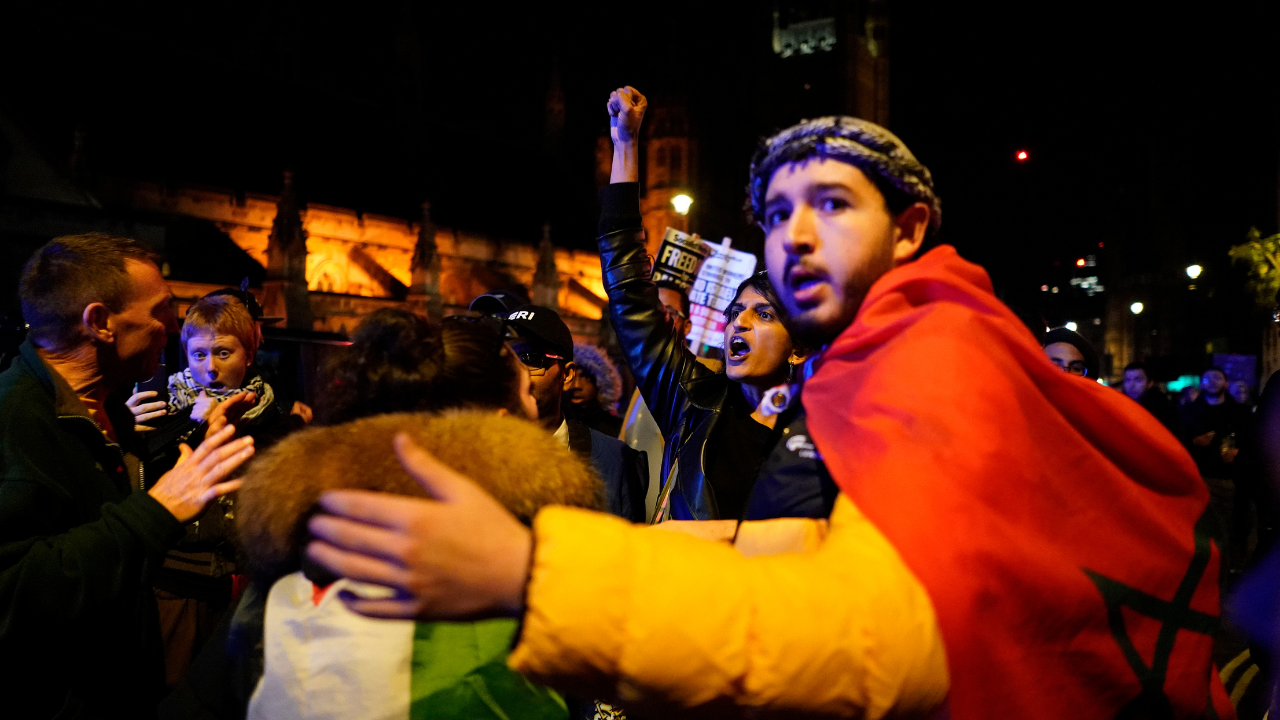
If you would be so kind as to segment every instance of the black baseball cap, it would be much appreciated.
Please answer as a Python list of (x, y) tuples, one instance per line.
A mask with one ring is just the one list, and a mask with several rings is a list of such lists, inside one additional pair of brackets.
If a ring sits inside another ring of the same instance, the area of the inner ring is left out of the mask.
[(471, 301), (468, 310), (478, 312), (505, 316), (526, 302), (513, 293), (503, 290), (494, 290), (480, 295)]
[(1086, 366), (1087, 376), (1091, 379), (1099, 378), (1100, 364), (1099, 355), (1091, 343), (1080, 334), (1065, 327), (1060, 327), (1051, 330), (1044, 334), (1041, 344), (1043, 348), (1056, 343), (1066, 343), (1072, 345), (1082, 354)]
[(526, 304), (513, 309), (506, 317), (507, 324), (515, 328), (523, 338), (532, 338), (538, 340), (550, 350), (568, 361), (574, 358), (572, 333), (556, 311), (538, 305)]

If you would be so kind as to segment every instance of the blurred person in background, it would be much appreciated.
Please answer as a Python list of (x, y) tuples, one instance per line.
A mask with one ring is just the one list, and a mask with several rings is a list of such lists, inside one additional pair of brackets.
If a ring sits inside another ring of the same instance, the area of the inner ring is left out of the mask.
[(1064, 327), (1053, 329), (1046, 333), (1041, 341), (1045, 354), (1053, 364), (1064, 372), (1094, 380), (1098, 379), (1100, 366), (1097, 353), (1091, 344), (1080, 334)]
[(1124, 369), (1122, 387), (1124, 394), (1141, 405), (1172, 432), (1180, 436), (1180, 431), (1177, 411), (1167, 397), (1149, 376), (1144, 363), (1136, 361), (1128, 364)]
[(1256, 449), (1254, 444), (1255, 430), (1252, 413), (1227, 393), (1229, 383), (1225, 371), (1217, 367), (1210, 367), (1201, 374), (1200, 395), (1193, 401), (1181, 406), (1179, 414), (1185, 443), (1209, 488), (1218, 523), (1216, 537), (1225, 549), (1226, 570), (1233, 575), (1241, 572), (1248, 559), (1248, 539), (1252, 529), (1252, 498), (1254, 493)]
[(1228, 392), (1236, 402), (1246, 407), (1252, 411), (1254, 405), (1252, 399), (1252, 390), (1246, 382), (1239, 380), (1230, 382)]
[(589, 427), (611, 437), (619, 437), (622, 429), (622, 419), (617, 414), (617, 406), (622, 388), (622, 380), (617, 369), (602, 349), (594, 345), (574, 343), (574, 359), (575, 371), (569, 387), (564, 396), (563, 407), (567, 419), (581, 421)]
[(1192, 385), (1183, 388), (1178, 397), (1178, 406), (1180, 408), (1196, 401), (1200, 397), (1201, 391), (1199, 387)]

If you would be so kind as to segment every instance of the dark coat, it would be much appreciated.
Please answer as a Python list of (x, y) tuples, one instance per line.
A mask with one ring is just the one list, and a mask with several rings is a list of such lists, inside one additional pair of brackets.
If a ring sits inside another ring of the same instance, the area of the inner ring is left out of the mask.
[[(625, 357), (645, 401), (666, 442), (662, 468), (663, 483), (676, 482), (670, 494), (671, 519), (721, 519), (713, 491), (704, 474), (705, 447), (723, 413), (732, 410), (726, 400), (728, 391), (738, 391), (737, 383), (699, 363), (665, 313), (653, 283), (639, 214), (638, 185), (634, 183), (609, 184), (601, 193), (603, 209), (598, 244), (610, 316)], [(818, 455), (787, 449), (787, 440), (797, 435), (805, 436), (803, 413), (798, 397), (779, 420), (773, 436), (777, 441), (755, 480), (747, 505), (747, 519), (786, 517), (827, 517), (837, 492)]]
[(648, 460), (647, 453), (633, 449), (620, 440), (590, 428), (582, 422), (568, 419), (569, 449), (589, 461), (605, 485), (606, 509), (612, 514), (637, 523), (645, 523), (645, 500), (649, 483)]
[(0, 694), (4, 715), (15, 717), (143, 717), (153, 712), (163, 687), (163, 662), (155, 602), (150, 582), (167, 549), (182, 536), (183, 526), (151, 496), (140, 490), (144, 473), (132, 454), (133, 420), (119, 393), (108, 400), (106, 410), (122, 443), (110, 444), (65, 380), (50, 371), (27, 340), (10, 368), (0, 375)]
[[(1184, 440), (1202, 475), (1207, 478), (1236, 478), (1245, 472), (1252, 459), (1253, 452), (1252, 442), (1255, 432), (1252, 414), (1248, 408), (1238, 403), (1228, 393), (1220, 405), (1210, 405), (1202, 393), (1195, 401), (1182, 406), (1179, 413)], [(1224, 462), (1223, 447), (1226, 442), (1232, 443), (1241, 452), (1232, 463)], [(1214, 435), (1208, 446), (1201, 447), (1193, 443), (1194, 438), (1213, 431)]]
[(1152, 387), (1146, 390), (1138, 400), (1139, 403), (1168, 429), (1178, 437), (1182, 437), (1181, 424), (1176, 407), (1160, 389)]

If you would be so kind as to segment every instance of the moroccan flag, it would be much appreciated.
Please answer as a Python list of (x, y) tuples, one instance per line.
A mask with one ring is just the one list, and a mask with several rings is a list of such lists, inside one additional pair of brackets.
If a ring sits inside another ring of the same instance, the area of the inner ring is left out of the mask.
[(552, 690), (535, 685), (507, 667), (506, 659), (517, 633), (517, 621), (511, 618), (459, 623), (423, 623), (365, 618), (348, 610), (337, 595), (343, 590), (366, 596), (385, 596), (391, 590), (344, 579), (320, 589), (298, 572), (279, 579), (269, 591), (264, 616), (264, 674), (249, 702), (247, 720), (484, 720), (564, 720), (569, 716), (564, 700)]
[(1091, 380), (1063, 373), (1051, 364), (1028, 329), (994, 295), (986, 272), (944, 245), (884, 275), (871, 289), (854, 321), (825, 352), (803, 395), (810, 431), (837, 484), (894, 545), (933, 599), (953, 680), (948, 703), (954, 718), (1224, 718), (1233, 712), (1209, 659), (1219, 612), (1219, 554), (1209, 538), (1208, 493), (1191, 458), (1171, 433), (1134, 401)]

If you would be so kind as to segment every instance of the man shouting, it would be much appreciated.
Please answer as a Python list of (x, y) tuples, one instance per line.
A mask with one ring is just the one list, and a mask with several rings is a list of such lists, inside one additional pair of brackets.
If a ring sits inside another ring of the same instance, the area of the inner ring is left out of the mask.
[[(726, 546), (633, 526), (588, 512), (550, 507), (526, 530), (477, 487), (400, 438), (402, 460), (438, 501), (389, 499), (353, 492), (326, 495), (326, 514), (313, 518), (311, 558), (341, 574), (398, 589), (396, 599), (352, 602), (352, 607), (369, 615), (437, 619), (508, 613), (523, 616), (523, 635), (509, 662), (531, 678), (581, 695), (616, 698), (638, 713), (656, 716), (881, 716), (947, 714), (957, 718), (1225, 717), (1232, 713), (1209, 658), (1218, 611), (1217, 554), (1206, 531), (1207, 493), (1189, 456), (1155, 420), (1112, 390), (1056, 370), (1015, 315), (995, 298), (987, 274), (945, 245), (920, 253), (942, 217), (931, 176), (899, 139), (881, 127), (855, 118), (829, 117), (801, 123), (766, 140), (751, 164), (750, 208), (766, 235), (767, 268), (801, 339), (824, 350), (802, 397), (814, 440), (840, 490), (824, 541), (815, 551), (747, 559)], [(617, 123), (631, 123), (640, 96), (627, 87)]]

